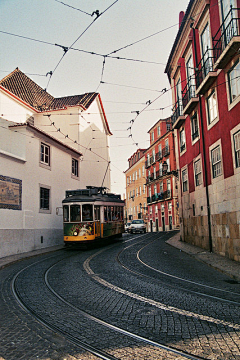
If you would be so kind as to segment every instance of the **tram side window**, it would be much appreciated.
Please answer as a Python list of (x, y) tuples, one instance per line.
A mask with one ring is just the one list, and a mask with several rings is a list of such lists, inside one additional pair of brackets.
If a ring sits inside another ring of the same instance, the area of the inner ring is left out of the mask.
[(69, 222), (69, 206), (68, 205), (64, 205), (63, 208), (63, 216), (64, 222)]
[(109, 206), (108, 209), (108, 221), (112, 221), (112, 207)]
[(70, 221), (73, 222), (77, 222), (81, 220), (81, 218), (80, 205), (71, 205), (70, 208)]
[(119, 219), (118, 212), (118, 207), (114, 206), (113, 209), (113, 219), (112, 217), (113, 221), (117, 221)]
[(120, 207), (120, 219), (123, 220), (123, 207)]
[(93, 221), (93, 206), (89, 204), (85, 204), (83, 205), (82, 206), (82, 220), (85, 221)]
[(100, 206), (95, 206), (94, 209), (95, 216), (95, 220), (98, 221), (100, 220)]
[(107, 206), (104, 206), (104, 222), (107, 222), (108, 220), (108, 215)]

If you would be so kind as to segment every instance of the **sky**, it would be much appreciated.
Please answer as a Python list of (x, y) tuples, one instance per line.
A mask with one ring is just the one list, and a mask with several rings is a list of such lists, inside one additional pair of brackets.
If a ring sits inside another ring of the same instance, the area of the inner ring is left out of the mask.
[[(17, 67), (39, 85), (55, 97), (83, 94), (87, 92), (99, 92), (102, 100), (108, 123), (113, 134), (109, 139), (111, 163), (111, 192), (125, 194), (125, 172), (128, 167), (128, 159), (138, 148), (147, 149), (150, 144), (148, 130), (159, 120), (171, 115), (172, 104), (171, 91), (163, 91), (170, 88), (167, 76), (164, 72), (169, 55), (178, 30), (179, 12), (186, 10), (189, 0), (52, 0), (0, 0), (0, 78), (4, 77)], [(98, 10), (101, 16), (91, 15)], [(63, 47), (70, 48), (65, 54)]]

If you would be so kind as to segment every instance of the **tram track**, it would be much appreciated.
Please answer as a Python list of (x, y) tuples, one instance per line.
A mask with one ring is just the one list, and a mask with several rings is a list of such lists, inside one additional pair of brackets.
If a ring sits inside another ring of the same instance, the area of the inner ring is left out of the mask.
[[(53, 267), (66, 259), (65, 258), (58, 260), (45, 270), (44, 281), (47, 288), (58, 300), (66, 305), (70, 309), (91, 321), (96, 323), (110, 330), (129, 338), (132, 338), (141, 348), (144, 343), (151, 347), (154, 352), (154, 348), (158, 348), (166, 353), (174, 355), (173, 357), (169, 356), (169, 359), (176, 359), (176, 355), (178, 359), (189, 359), (196, 360), (205, 359), (202, 357), (196, 356), (158, 343), (125, 330), (106, 322), (78, 308), (65, 299), (55, 291), (49, 283), (48, 276)], [(99, 359), (112, 360), (119, 360), (120, 358), (99, 349), (82, 341), (76, 336), (58, 326), (39, 314), (39, 312), (30, 305), (28, 303), (22, 296), (18, 288), (18, 278), (25, 271), (29, 272), (30, 268), (39, 263), (45, 260), (41, 260), (22, 269), (17, 273), (15, 275), (12, 281), (12, 291), (19, 305), (29, 314), (34, 317), (37, 321), (51, 330), (60, 334), (66, 338), (69, 342), (94, 355)], [(148, 347), (147, 351), (149, 351)]]
[[(51, 272), (57, 265), (77, 254), (75, 253), (59, 259), (53, 259), (53, 263), (49, 266), (45, 266), (44, 273), (44, 278), (43, 282), (44, 286), (54, 298), (53, 302), (57, 301), (64, 306), (67, 313), (75, 314), (78, 319), (85, 319), (90, 323), (95, 324), (105, 330), (100, 330), (102, 335), (107, 331), (117, 337), (116, 347), (120, 338), (132, 339), (134, 347), (144, 349), (146, 346), (149, 353), (149, 346), (152, 354), (159, 350), (164, 352), (164, 354), (168, 354), (166, 358), (171, 359), (202, 359), (206, 360), (211, 358), (198, 356), (190, 351), (183, 350), (157, 342), (115, 325), (96, 316), (91, 315), (91, 312), (86, 311), (75, 305), (64, 296), (58, 293), (50, 283), (49, 278)], [(51, 318), (43, 316), (27, 302), (22, 295), (18, 288), (19, 277), (23, 274), (24, 271), (28, 272), (30, 266), (38, 265), (35, 263), (23, 269), (16, 274), (12, 282), (12, 291), (18, 302), (22, 307), (38, 321), (49, 329), (60, 334), (71, 343), (85, 351), (91, 353), (99, 359), (114, 360), (118, 360), (122, 358), (119, 354), (111, 350), (103, 351), (101, 347), (95, 346), (87, 341), (83, 341), (77, 336), (63, 326), (58, 326), (58, 323), (53, 323)], [(93, 271), (90, 266), (90, 262), (96, 257), (105, 251), (114, 247), (118, 244), (113, 245), (95, 252), (84, 261), (83, 268), (86, 273), (91, 280), (99, 283), (105, 287), (138, 301), (143, 302), (156, 307), (164, 311), (174, 312), (180, 315), (192, 317), (195, 316), (197, 320), (210, 322), (232, 328), (234, 330), (240, 330), (240, 325), (223, 321), (198, 314), (194, 314), (190, 312), (183, 311), (179, 309), (161, 304), (153, 300), (145, 298), (118, 287), (106, 281)], [(121, 252), (132, 246), (145, 242), (146, 238), (143, 235), (125, 240), (123, 244), (130, 242), (134, 242), (117, 253), (119, 258)], [(141, 256), (141, 251), (149, 245), (149, 241), (154, 242), (154, 237), (147, 240), (148, 244), (144, 244), (137, 252), (136, 258), (140, 262)], [(123, 268), (128, 271), (134, 272), (134, 274), (142, 277), (147, 275), (128, 269), (123, 263)], [(144, 357), (144, 355), (139, 358), (150, 359), (161, 359), (166, 357)], [(129, 355), (128, 359), (135, 359), (134, 355)], [(76, 335), (81, 332), (78, 328), (75, 332)], [(122, 267), (121, 263), (118, 258), (118, 262)], [(141, 263), (144, 267), (144, 260)], [(90, 325), (95, 327), (96, 325)], [(42, 260), (37, 263), (44, 261)]]
[[(195, 291), (178, 285), (178, 289), (185, 291), (192, 294), (223, 302), (229, 304), (233, 305), (240, 306), (240, 294), (229, 290), (222, 289), (197, 282), (190, 280), (162, 271), (151, 266), (145, 262), (141, 259), (140, 254), (144, 249), (156, 241), (158, 241), (154, 238), (151, 242), (145, 245), (137, 251), (136, 255), (136, 259), (145, 267), (149, 269), (158, 274), (160, 274), (165, 277), (173, 279), (179, 281), (180, 283), (184, 283), (196, 286), (200, 288), (205, 289), (224, 294), (228, 294), (239, 298), (239, 301), (235, 301), (214, 295), (210, 295), (200, 291)], [(117, 256), (117, 260), (120, 265), (126, 270), (139, 276), (143, 276), (147, 278), (153, 278), (148, 275), (131, 268), (123, 263), (120, 259), (121, 254), (127, 250), (131, 247), (136, 246), (136, 242), (126, 247), (119, 252)], [(166, 285), (169, 287), (174, 287), (177, 285), (173, 285), (169, 283)], [(162, 283), (164, 282), (162, 278), (157, 280)], [(166, 284), (166, 280), (164, 283)], [(138, 242), (141, 243), (142, 241)]]

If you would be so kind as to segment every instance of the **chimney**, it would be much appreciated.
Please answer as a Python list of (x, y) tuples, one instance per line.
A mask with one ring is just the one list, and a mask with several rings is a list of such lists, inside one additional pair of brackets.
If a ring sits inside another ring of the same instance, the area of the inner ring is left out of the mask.
[(182, 22), (185, 14), (184, 11), (181, 11), (179, 14), (179, 29), (180, 27)]

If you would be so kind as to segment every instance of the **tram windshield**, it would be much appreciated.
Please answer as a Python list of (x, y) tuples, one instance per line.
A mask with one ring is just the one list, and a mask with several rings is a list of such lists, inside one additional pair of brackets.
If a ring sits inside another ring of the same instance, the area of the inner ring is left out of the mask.
[(81, 212), (80, 205), (71, 205), (70, 208), (70, 221), (73, 222), (79, 222), (81, 219)]
[(82, 221), (93, 221), (93, 206), (89, 204), (86, 204), (82, 205)]

